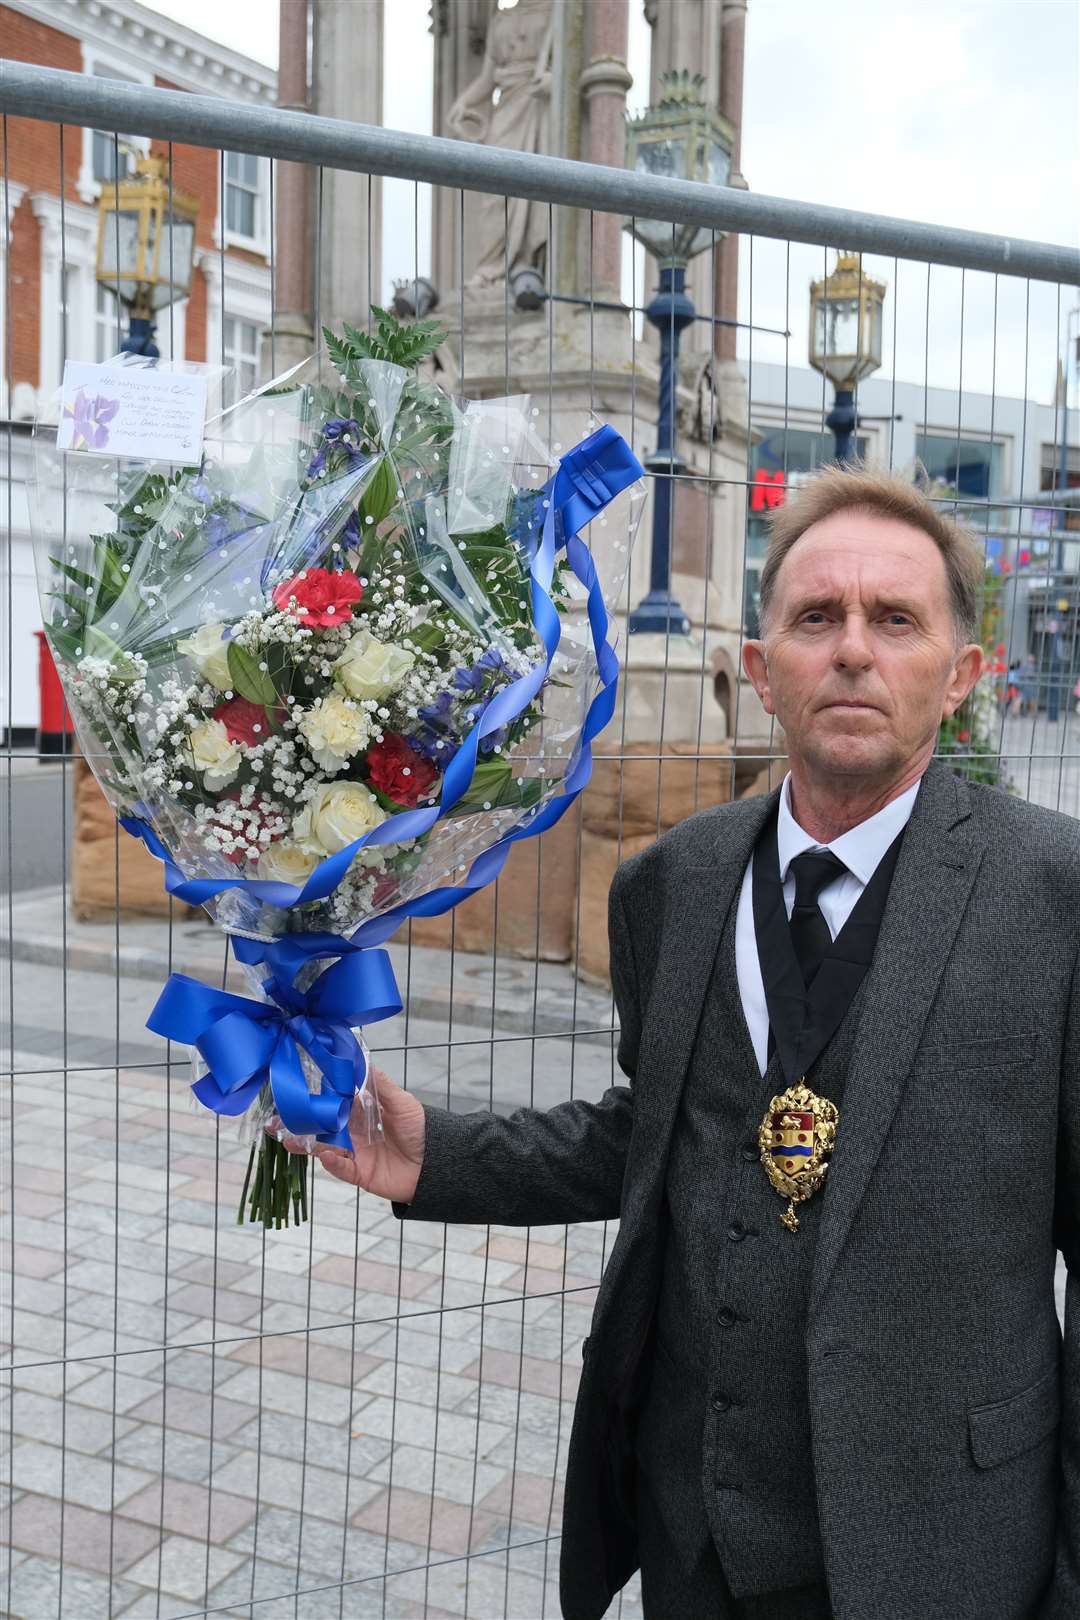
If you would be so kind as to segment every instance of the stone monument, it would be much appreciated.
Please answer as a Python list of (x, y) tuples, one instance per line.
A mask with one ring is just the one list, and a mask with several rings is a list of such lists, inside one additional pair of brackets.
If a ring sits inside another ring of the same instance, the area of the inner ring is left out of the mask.
[[(746, 791), (760, 775), (756, 763), (734, 764), (729, 720), (740, 636), (748, 415), (743, 382), (711, 322), (702, 321), (687, 344), (678, 397), (680, 453), (689, 470), (676, 495), (671, 587), (692, 622), (690, 636), (626, 635), (627, 612), (647, 593), (649, 577), (649, 512), (645, 515), (614, 621), (623, 669), (617, 713), (598, 746), (598, 754), (634, 757), (633, 766), (601, 763), (582, 804), (538, 843), (515, 850), (500, 882), (497, 949), (556, 960), (576, 956), (584, 971), (601, 978), (607, 969), (603, 901), (616, 861), (697, 807)], [(634, 338), (633, 318), (619, 300), (623, 220), (615, 216), (441, 189), (433, 200), (433, 278), (441, 293), (438, 314), (450, 332), (440, 358), (443, 382), (471, 398), (530, 393), (540, 411), (539, 425), (555, 454), (587, 435), (597, 418), (613, 423), (642, 457), (654, 445), (660, 381), (656, 346)], [(442, 0), (431, 9), (435, 46), (435, 134), (618, 166), (625, 160), (628, 0)], [(706, 60), (706, 94), (719, 97), (721, 46), (730, 36), (727, 0), (682, 0), (671, 7), (653, 2), (645, 10), (654, 29), (652, 77)], [(453, 936), (461, 948), (492, 949), (494, 896), (484, 893), (457, 909)], [(631, 785), (633, 834), (612, 815), (612, 771)], [(451, 926), (443, 919), (413, 924), (413, 939), (446, 944)], [(616, 530), (595, 525), (590, 541), (603, 568)], [(725, 242), (725, 310), (735, 311), (731, 247)], [(694, 286), (699, 311), (711, 313), (709, 269)], [(646, 303), (655, 277), (651, 263), (636, 303)]]
[[(446, 121), (447, 133), (458, 138), (531, 153), (550, 151), (551, 129), (552, 51), (555, 19), (554, 0), (520, 0), (513, 8), (496, 10), (489, 23), (481, 72), (451, 106)], [(490, 288), (524, 267), (544, 270), (548, 243), (547, 207), (525, 198), (486, 196), (478, 199), (476, 245), (478, 260), (466, 285), (470, 288)]]

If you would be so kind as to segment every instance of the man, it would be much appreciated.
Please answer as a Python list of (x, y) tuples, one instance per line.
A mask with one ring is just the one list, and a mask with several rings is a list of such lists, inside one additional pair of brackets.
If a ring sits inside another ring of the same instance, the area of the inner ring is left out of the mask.
[[(1075, 821), (959, 779), (932, 758), (939, 725), (969, 694), (982, 668), (976, 628), (982, 569), (976, 545), (907, 482), (881, 472), (828, 469), (778, 511), (761, 583), (762, 639), (746, 644), (743, 665), (765, 708), (782, 726), (791, 769), (781, 791), (697, 813), (620, 867), (610, 893), (611, 969), (620, 1022), (618, 1060), (630, 1083), (586, 1101), (501, 1117), (427, 1109), (379, 1074), (385, 1129), (376, 1146), (318, 1155), (332, 1173), (389, 1199), (408, 1218), (528, 1224), (620, 1217), (619, 1235), (600, 1286), (575, 1414), (566, 1486), (560, 1591), (567, 1620), (597, 1620), (639, 1563), (648, 1620), (1020, 1620), (1080, 1617), (1080, 1308), (1074, 1294), (1080, 1210), (1080, 985), (1077, 978), (1080, 844)], [(1071, 1266), (1064, 1350), (1052, 1298), (1057, 1246)]]

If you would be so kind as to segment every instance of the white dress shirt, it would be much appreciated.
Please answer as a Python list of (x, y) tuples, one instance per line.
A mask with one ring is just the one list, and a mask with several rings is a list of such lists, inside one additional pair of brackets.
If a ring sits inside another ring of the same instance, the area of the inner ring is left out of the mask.
[[(817, 901), (834, 940), (884, 855), (910, 817), (922, 779), (879, 811), (826, 845), (819, 844), (796, 822), (790, 807), (790, 774), (785, 777), (779, 801), (777, 839), (780, 872), (787, 915), (790, 919), (795, 899), (795, 876), (790, 870), (792, 860), (804, 851), (830, 849), (849, 869), (823, 887)], [(766, 1071), (769, 1021), (757, 947), (753, 909), (751, 856), (742, 881), (736, 921), (736, 971), (742, 1007), (761, 1073)]]

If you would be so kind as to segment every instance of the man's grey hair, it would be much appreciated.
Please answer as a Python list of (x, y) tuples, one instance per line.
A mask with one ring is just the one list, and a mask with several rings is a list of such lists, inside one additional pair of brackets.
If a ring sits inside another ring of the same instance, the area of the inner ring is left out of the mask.
[(945, 563), (958, 646), (979, 640), (980, 592), (984, 576), (984, 559), (976, 536), (961, 524), (943, 514), (925, 492), (903, 475), (857, 462), (834, 464), (817, 471), (770, 515), (770, 541), (760, 580), (759, 619), (762, 638), (767, 637), (778, 572), (790, 549), (810, 527), (840, 511), (859, 510), (903, 522), (926, 533), (937, 544)]

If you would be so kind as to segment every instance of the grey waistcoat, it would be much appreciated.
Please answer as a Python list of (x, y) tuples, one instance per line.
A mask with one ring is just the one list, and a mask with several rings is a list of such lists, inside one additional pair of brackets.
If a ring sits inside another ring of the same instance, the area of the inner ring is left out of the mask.
[[(675, 1545), (688, 1560), (711, 1533), (731, 1590), (737, 1598), (824, 1578), (810, 1442), (805, 1330), (814, 1248), (827, 1186), (796, 1207), (801, 1229), (793, 1235), (779, 1223), (788, 1202), (774, 1191), (758, 1158), (757, 1130), (771, 1098), (786, 1087), (777, 1055), (761, 1077), (741, 1006), (734, 959), (738, 885), (720, 942), (673, 1132), (665, 1185), (665, 1239), (653, 1375), (641, 1421), (637, 1451), (653, 1499)], [(834, 1036), (807, 1073), (807, 1085), (842, 1109), (844, 1081), (865, 992), (865, 979)]]

